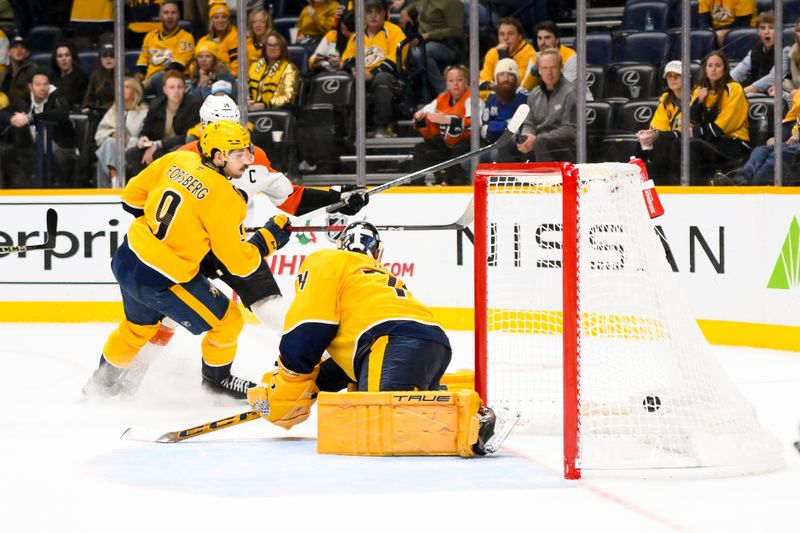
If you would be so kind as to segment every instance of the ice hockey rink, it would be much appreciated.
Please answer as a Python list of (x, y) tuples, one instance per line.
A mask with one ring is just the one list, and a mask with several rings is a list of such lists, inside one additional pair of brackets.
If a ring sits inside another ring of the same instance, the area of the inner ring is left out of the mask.
[[(785, 444), (785, 469), (762, 475), (717, 479), (675, 479), (585, 478), (579, 481), (563, 480), (558, 438), (511, 434), (501, 451), (487, 458), (429, 457), (397, 458), (349, 457), (316, 454), (316, 418), (286, 432), (259, 419), (173, 445), (119, 439), (130, 425), (142, 436), (187, 428), (248, 410), (246, 403), (209, 395), (200, 386), (199, 338), (181, 330), (153, 363), (136, 399), (89, 402), (80, 389), (96, 365), (105, 338), (114, 324), (0, 324), (0, 360), (5, 371), (0, 393), (0, 504), (4, 532), (74, 531), (152, 532), (163, 531), (396, 531), (798, 531), (797, 504), (800, 497), (800, 456), (793, 446), (800, 420), (800, 354), (747, 348), (716, 347), (713, 351), (738, 387), (756, 407), (760, 421)], [(247, 325), (242, 335), (234, 372), (255, 381), (271, 366), (276, 356), (276, 342), (262, 325)], [(461, 331), (450, 334), (455, 350), (452, 368), (472, 366), (472, 333)]]

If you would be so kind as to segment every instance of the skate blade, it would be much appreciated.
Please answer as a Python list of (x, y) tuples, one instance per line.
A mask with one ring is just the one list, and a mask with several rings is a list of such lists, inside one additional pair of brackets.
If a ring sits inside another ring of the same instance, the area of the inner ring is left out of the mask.
[(488, 454), (492, 454), (499, 450), (503, 443), (517, 424), (521, 418), (522, 413), (518, 411), (512, 418), (503, 422), (502, 426), (490, 439), (485, 446), (485, 448)]

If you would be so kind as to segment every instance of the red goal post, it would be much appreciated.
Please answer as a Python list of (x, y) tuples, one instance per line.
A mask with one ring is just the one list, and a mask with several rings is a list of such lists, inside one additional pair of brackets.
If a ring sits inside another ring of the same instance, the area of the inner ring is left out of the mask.
[(480, 164), (475, 178), (475, 355), (476, 389), (488, 406), (522, 412), (521, 428), (532, 433), (563, 433), (564, 477), (578, 479), (582, 470), (703, 475), (758, 472), (778, 468), (783, 465), (781, 444), (758, 424), (754, 411), (717, 364), (698, 327), (681, 298), (649, 214), (652, 197), (646, 194), (641, 167), (627, 163), (584, 164)]

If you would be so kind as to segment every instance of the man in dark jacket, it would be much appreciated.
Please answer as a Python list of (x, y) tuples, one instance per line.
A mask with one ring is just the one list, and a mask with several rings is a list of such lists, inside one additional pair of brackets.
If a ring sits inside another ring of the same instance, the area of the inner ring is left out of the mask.
[(144, 121), (137, 146), (128, 149), (126, 153), (128, 179), (134, 177), (155, 159), (185, 144), (187, 131), (199, 122), (199, 111), (202, 104), (201, 100), (185, 93), (185, 82), (182, 74), (177, 71), (169, 71), (164, 75), (163, 88), (164, 95), (153, 100)]
[[(73, 167), (77, 159), (74, 128), (69, 118), (68, 103), (51, 83), (47, 69), (40, 69), (35, 71), (28, 85), (28, 92), (22, 97), (17, 99), (7, 108), (0, 111), (0, 131), (5, 132), (4, 136), (5, 142), (0, 160), (7, 188), (32, 188), (38, 186), (38, 172), (54, 172), (55, 186), (63, 186), (70, 184)], [(44, 155), (52, 139), (52, 160)], [(42, 176), (47, 184), (49, 178)]]
[(9, 44), (9, 50), (8, 54), (10, 62), (6, 77), (3, 81), (1, 90), (6, 94), (12, 103), (23, 96), (28, 89), (28, 84), (33, 73), (36, 69), (36, 65), (30, 60), (30, 51), (26, 42), (22, 36), (16, 35), (11, 38)]

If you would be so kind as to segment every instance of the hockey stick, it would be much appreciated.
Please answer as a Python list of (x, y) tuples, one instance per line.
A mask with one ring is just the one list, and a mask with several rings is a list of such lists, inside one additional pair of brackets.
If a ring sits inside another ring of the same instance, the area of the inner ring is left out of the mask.
[[(370, 189), (366, 191), (365, 195), (373, 195), (395, 187), (409, 183), (427, 174), (437, 172), (504, 146), (513, 140), (529, 113), (529, 108), (528, 104), (521, 104), (509, 121), (506, 129), (494, 143), (426, 168), (401, 177)], [(348, 205), (343, 200), (303, 215), (308, 220), (323, 212), (330, 213)]]
[(55, 209), (49, 208), (46, 214), (46, 231), (44, 243), (37, 245), (18, 245), (0, 246), (0, 254), (15, 253), (24, 253), (31, 250), (48, 249), (53, 249), (55, 245), (58, 215)]
[[(380, 231), (426, 231), (449, 230), (462, 230), (468, 226), (474, 220), (474, 213), (473, 200), (471, 199), (463, 214), (456, 221), (447, 224), (431, 225), (403, 225), (399, 224), (389, 225), (374, 225)], [(344, 230), (346, 226), (340, 225), (331, 225), (329, 226), (291, 226), (288, 231), (293, 233), (314, 232), (339, 232)], [(254, 232), (261, 228), (246, 228), (246, 232)]]
[[(154, 440), (158, 443), (174, 443), (236, 425), (256, 419), (261, 417), (260, 413), (252, 410), (211, 422), (199, 426), (177, 431), (165, 433)], [(134, 435), (134, 428), (128, 427), (120, 437), (122, 439), (141, 440)]]

